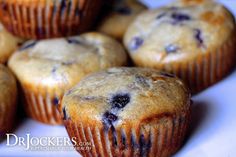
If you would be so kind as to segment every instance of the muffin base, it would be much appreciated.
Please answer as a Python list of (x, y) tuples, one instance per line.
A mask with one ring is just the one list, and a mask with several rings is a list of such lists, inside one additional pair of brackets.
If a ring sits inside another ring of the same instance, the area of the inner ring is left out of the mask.
[(236, 45), (236, 39), (234, 36), (230, 39), (218, 49), (213, 52), (209, 52), (202, 55), (196, 58), (194, 62), (190, 62), (180, 65), (182, 64), (171, 67), (174, 69), (173, 72), (174, 73), (185, 81), (190, 88), (192, 92), (196, 94), (197, 93), (216, 83), (221, 80), (229, 74), (234, 68), (236, 64), (236, 51), (235, 53)]
[[(24, 93), (24, 97), (25, 103), (24, 102), (25, 108), (25, 109), (28, 115), (35, 120), (46, 124), (57, 125), (59, 125), (63, 123), (59, 112), (57, 109), (57, 105), (59, 105), (55, 103), (55, 98), (58, 103), (62, 96), (52, 92), (53, 91), (47, 92), (48, 90), (42, 87), (34, 88), (30, 85), (24, 84), (22, 87)], [(37, 91), (35, 90), (33, 89), (37, 89)]]
[[(171, 155), (175, 153), (180, 147), (185, 136), (187, 128), (189, 122), (189, 118), (190, 114), (188, 113), (181, 115), (177, 116), (173, 116), (166, 114), (161, 115), (157, 117), (153, 120), (142, 123), (137, 127), (128, 126), (117, 129), (113, 129), (105, 130), (102, 126), (101, 128), (95, 125), (91, 126), (87, 125), (87, 123), (79, 122), (73, 122), (70, 118), (64, 121), (65, 126), (71, 139), (76, 141), (75, 149), (83, 156), (95, 156), (108, 157), (117, 156), (132, 157), (137, 156), (162, 157), (166, 157)], [(81, 143), (89, 143), (89, 149), (81, 148)]]
[[(17, 101), (16, 99), (13, 101), (13, 105), (8, 105), (4, 104), (4, 103), (0, 105), (0, 111), (1, 115), (0, 120), (0, 141), (2, 137), (3, 138), (4, 138), (3, 136), (7, 133), (11, 131), (13, 128), (16, 111), (17, 105)], [(8, 107), (1, 108), (1, 106), (6, 106)]]
[(101, 0), (92, 1), (94, 0), (78, 0), (58, 1), (54, 1), (42, 0), (40, 1), (0, 1), (0, 19), (3, 24), (9, 31), (18, 36), (26, 38), (32, 38), (37, 39), (57, 37), (74, 35), (82, 32), (88, 30), (96, 16), (96, 14), (99, 10), (102, 3)]

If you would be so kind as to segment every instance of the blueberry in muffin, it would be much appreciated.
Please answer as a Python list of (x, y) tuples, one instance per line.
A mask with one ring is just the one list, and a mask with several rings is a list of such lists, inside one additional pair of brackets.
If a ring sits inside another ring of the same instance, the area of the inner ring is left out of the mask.
[(143, 12), (136, 19), (129, 27), (124, 38), (124, 44), (136, 66), (147, 67), (153, 68), (169, 72), (175, 74), (179, 77), (184, 80), (186, 84), (190, 87), (192, 93), (197, 93), (221, 80), (232, 70), (235, 65), (236, 53), (235, 54), (236, 44), (235, 33), (236, 27), (234, 18), (230, 12), (223, 6), (213, 1), (200, 0), (180, 0), (163, 7)]
[(113, 37), (119, 40), (122, 40), (124, 34), (130, 24), (138, 15), (138, 14), (147, 9), (146, 6), (145, 6), (136, 0), (116, 0), (112, 6), (108, 6), (112, 9), (110, 11), (106, 12), (106, 14), (104, 18), (99, 22), (97, 29), (100, 32), (104, 33)]
[(81, 80), (76, 86), (71, 89), (65, 94), (59, 107), (60, 110), (63, 110), (64, 123), (70, 137), (76, 139), (76, 143), (89, 142), (92, 146), (89, 151), (80, 149), (79, 145), (75, 146), (78, 152), (85, 156), (154, 156), (163, 157), (173, 155), (180, 147), (184, 138), (188, 125), (190, 114), (190, 95), (188, 90), (182, 81), (173, 75), (164, 72), (160, 72), (152, 69), (136, 68), (112, 68), (89, 75)]
[(33, 40), (26, 43), (10, 58), (8, 65), (17, 77), (24, 92), (24, 95), (26, 102), (25, 108), (30, 117), (44, 123), (51, 124), (61, 124), (62, 120), (60, 114), (56, 109), (65, 91), (77, 83), (85, 76), (90, 73), (116, 66), (122, 66), (126, 64), (127, 56), (122, 46), (115, 40), (99, 33), (87, 33), (80, 36), (50, 39), (37, 41)]

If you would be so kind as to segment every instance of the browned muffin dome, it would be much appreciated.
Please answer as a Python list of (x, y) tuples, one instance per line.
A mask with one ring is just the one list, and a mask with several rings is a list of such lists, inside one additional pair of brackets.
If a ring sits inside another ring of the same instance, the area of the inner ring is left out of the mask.
[(35, 41), (29, 41), (11, 57), (8, 64), (17, 77), (25, 93), (26, 102), (26, 109), (31, 117), (42, 122), (52, 124), (57, 124), (62, 122), (59, 114), (56, 109), (56, 107), (65, 91), (76, 84), (85, 76), (90, 73), (116, 66), (122, 66), (126, 64), (127, 56), (122, 46), (115, 40), (107, 36), (97, 33), (87, 33), (80, 36)]
[(125, 34), (124, 41), (126, 47), (132, 59), (137, 66), (154, 68), (176, 74), (188, 84), (192, 92), (198, 92), (215, 83), (227, 75), (232, 69), (235, 64), (236, 55), (235, 51), (236, 47), (236, 27), (234, 18), (228, 10), (222, 5), (210, 0), (180, 0), (166, 6), (152, 10), (143, 12), (130, 26)]
[(70, 90), (64, 95), (60, 109), (64, 115), (64, 123), (71, 138), (75, 138), (79, 142), (91, 142), (93, 146), (91, 152), (78, 150), (82, 155), (103, 156), (146, 156), (146, 155), (158, 157), (167, 156), (173, 154), (179, 148), (184, 137), (189, 119), (190, 99), (190, 95), (184, 84), (177, 78), (169, 74), (149, 69), (135, 68), (111, 68), (111, 69), (93, 74), (81, 80), (79, 84)]

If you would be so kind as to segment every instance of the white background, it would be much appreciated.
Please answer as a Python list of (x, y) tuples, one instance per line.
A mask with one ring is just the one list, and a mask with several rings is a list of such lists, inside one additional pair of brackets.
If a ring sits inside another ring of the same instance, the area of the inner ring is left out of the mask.
[[(219, 83), (199, 94), (193, 97), (195, 103), (192, 108), (193, 108), (193, 120), (190, 128), (190, 132), (183, 146), (180, 150), (174, 157), (236, 157), (236, 70), (232, 74)], [(66, 129), (62, 126), (51, 126), (45, 125), (29, 119), (25, 119), (17, 128), (14, 133), (19, 136), (26, 136), (27, 132), (31, 134), (31, 136), (35, 136), (39, 137), (46, 136), (52, 137), (54, 136), (67, 137)], [(43, 152), (25, 151), (23, 147), (6, 147), (6, 141), (0, 142), (0, 156), (4, 157), (11, 156), (40, 156), (49, 157), (58, 156), (56, 157), (65, 156), (79, 156), (77, 152), (73, 151), (49, 151)], [(142, 0), (151, 7), (155, 7), (163, 5), (172, 0)], [(236, 15), (236, 0), (219, 0), (220, 2), (225, 4)]]

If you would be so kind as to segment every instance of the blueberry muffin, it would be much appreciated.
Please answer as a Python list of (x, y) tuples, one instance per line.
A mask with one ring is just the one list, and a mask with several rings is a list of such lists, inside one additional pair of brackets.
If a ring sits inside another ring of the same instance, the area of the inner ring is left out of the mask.
[(123, 36), (129, 25), (137, 16), (138, 14), (144, 10), (146, 10), (146, 7), (142, 4), (136, 0), (116, 0), (112, 7), (112, 9), (108, 12), (106, 12), (106, 16), (104, 18), (98, 26), (97, 30), (104, 33), (116, 38), (116, 39), (121, 40), (122, 40)]
[(153, 68), (166, 71), (175, 74), (184, 80), (186, 84), (188, 84), (194, 94), (212, 85), (220, 80), (228, 74), (233, 68), (235, 64), (236, 56), (235, 50), (236, 46), (235, 33), (236, 27), (234, 18), (228, 10), (222, 5), (212, 1), (194, 0), (181, 0), (164, 7), (144, 12), (131, 24), (126, 33), (124, 39), (124, 43), (132, 59), (137, 66)]
[(61, 98), (66, 90), (79, 82), (81, 78), (90, 73), (111, 67), (125, 65), (127, 56), (122, 47), (118, 42), (111, 38), (98, 33), (87, 33), (80, 36), (65, 38), (50, 39), (38, 41), (29, 41), (18, 50), (10, 59), (8, 64), (12, 71), (14, 72), (18, 79), (24, 92), (26, 103), (25, 109), (32, 118), (44, 123), (51, 124), (61, 124), (62, 120), (60, 115), (56, 108), (59, 103)]
[[(60, 108), (62, 112), (65, 126), (71, 139), (74, 139), (78, 145), (75, 145), (76, 149), (80, 152), (82, 156), (100, 156), (104, 157), (111, 156), (124, 156), (128, 157), (139, 156), (143, 156), (164, 157), (169, 156), (176, 152), (181, 145), (184, 138), (190, 117), (190, 95), (183, 82), (171, 74), (156, 71), (151, 69), (133, 68), (110, 68), (108, 70), (92, 74), (81, 80), (79, 84), (70, 90), (64, 95)], [(83, 150), (79, 144), (84, 142), (90, 143), (90, 151)]]
[(0, 140), (6, 134), (4, 133), (10, 132), (14, 123), (14, 119), (16, 111), (17, 95), (17, 88), (16, 81), (13, 75), (8, 68), (7, 69), (4, 65), (0, 64)]
[(96, 17), (99, 12), (101, 6), (103, 2), (102, 0), (0, 0), (0, 18), (3, 23), (8, 30), (14, 34), (26, 38), (30, 38), (37, 39), (59, 37), (73, 35), (80, 33), (89, 29)]
[(14, 36), (10, 33), (3, 27), (1, 23), (0, 24), (0, 65), (2, 62), (2, 64), (6, 63), (11, 54), (17, 49), (19, 44), (23, 42), (23, 39), (21, 39), (17, 37)]

